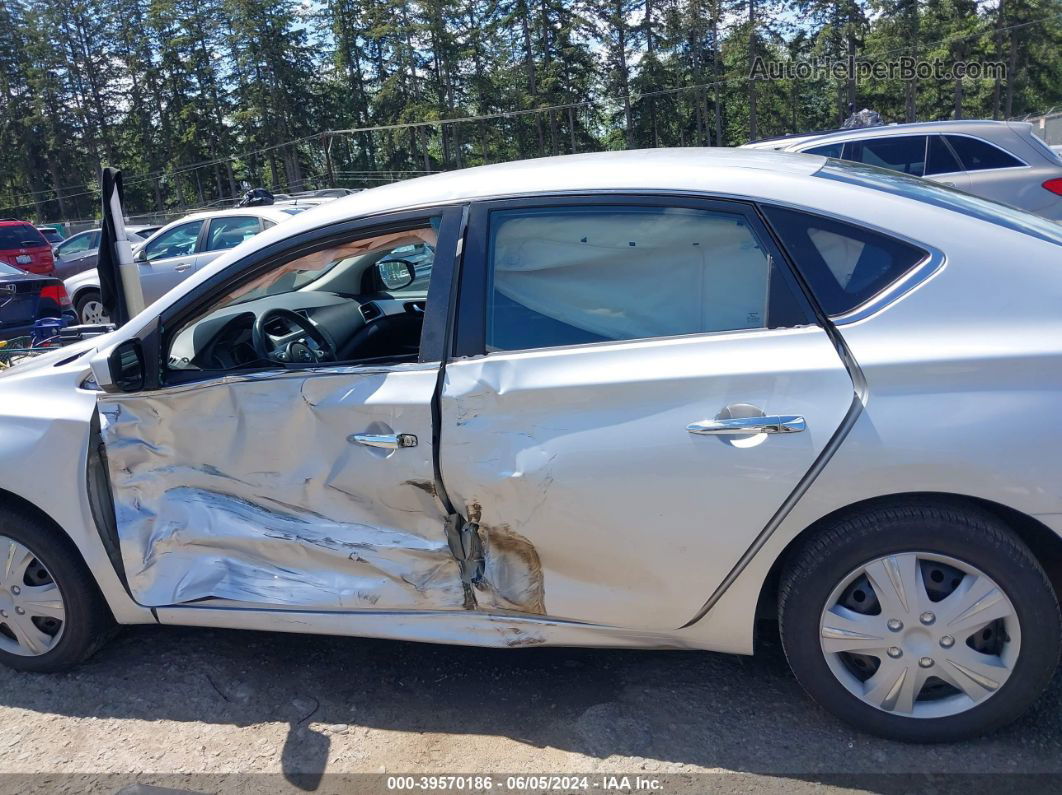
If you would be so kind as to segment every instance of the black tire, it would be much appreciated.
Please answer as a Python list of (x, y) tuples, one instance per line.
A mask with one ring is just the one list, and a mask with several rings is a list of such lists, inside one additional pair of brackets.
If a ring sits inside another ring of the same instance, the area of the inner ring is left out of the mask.
[[(1049, 683), (1058, 664), (1062, 639), (1062, 624), (1057, 597), (1046, 574), (1025, 544), (996, 516), (964, 504), (944, 502), (882, 504), (868, 510), (838, 518), (816, 532), (787, 563), (779, 588), (779, 617), (782, 642), (792, 670), (805, 690), (826, 709), (857, 728), (883, 737), (908, 742), (947, 742), (979, 736), (1014, 721), (1034, 703)], [(1022, 632), (1020, 652), (1009, 677), (996, 693), (966, 711), (945, 717), (913, 717), (889, 713), (864, 702), (843, 686), (828, 666), (819, 638), (821, 614), (831, 593), (849, 573), (881, 556), (912, 551), (936, 553), (969, 563), (993, 579), (1013, 603)]]
[(101, 302), (101, 295), (99, 291), (90, 289), (82, 292), (77, 297), (75, 304), (75, 310), (79, 323), (87, 324), (91, 321), (85, 320), (84, 312), (86, 305), (90, 302)]
[(16, 670), (36, 672), (52, 672), (64, 670), (83, 662), (102, 646), (114, 632), (115, 623), (88, 570), (72, 542), (48, 523), (21, 508), (0, 507), (0, 534), (23, 544), (42, 565), (59, 589), (65, 607), (65, 618), (59, 639), (51, 649), (37, 656), (24, 656), (0, 649), (0, 662)]

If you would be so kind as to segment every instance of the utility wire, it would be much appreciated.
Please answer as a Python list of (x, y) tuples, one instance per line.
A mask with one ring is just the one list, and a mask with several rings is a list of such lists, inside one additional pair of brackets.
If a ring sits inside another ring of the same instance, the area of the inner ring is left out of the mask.
[[(526, 115), (597, 106), (622, 102), (624, 97), (603, 97), (575, 102), (498, 112), (469, 116), (337, 129), (320, 132), (235, 155), (197, 162), (169, 170), (165, 169), (140, 175), (135, 175), (123, 180), (125, 185), (139, 184), (151, 180), (172, 177), (216, 165), (220, 165), (282, 149), (332, 137), (362, 133), (382, 132), (522, 117)], [(864, 53), (851, 60), (863, 63), (893, 54), (976, 38), (987, 33), (1000, 34), (1028, 27), (1062, 17), (1062, 11), (1041, 18), (998, 28), (994, 27), (960, 36), (951, 36), (930, 42), (916, 42), (905, 47), (869, 54)], [(749, 75), (726, 78), (706, 83), (687, 85), (630, 94), (629, 99), (633, 104), (646, 98), (712, 88), (723, 85), (747, 82), (755, 78)], [(19, 198), (25, 201), (0, 207), (0, 211), (21, 208), (36, 201), (34, 197), (53, 194), (59, 199), (60, 192), (88, 186), (89, 182), (76, 185), (32, 191), (20, 194)], [(73, 193), (63, 194), (61, 198), (68, 199), (97, 194), (99, 190), (92, 189)], [(830, 65), (849, 62), (849, 58), (839, 58), (826, 61), (802, 62), (814, 65)], [(375, 172), (360, 172), (367, 175), (381, 173), (439, 173), (426, 170), (422, 172), (381, 169)], [(982, 17), (980, 22), (991, 25), (993, 21)], [(995, 0), (979, 0), (977, 6)]]

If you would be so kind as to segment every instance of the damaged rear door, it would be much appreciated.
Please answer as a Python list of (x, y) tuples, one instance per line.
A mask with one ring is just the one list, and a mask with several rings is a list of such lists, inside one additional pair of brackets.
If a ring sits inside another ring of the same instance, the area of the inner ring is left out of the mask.
[[(446, 535), (446, 514), (435, 494), (431, 403), (438, 378), (454, 257), (463, 209), (448, 208), (345, 224), (342, 229), (317, 230), (273, 246), (226, 270), (178, 303), (161, 323), (174, 331), (161, 339), (168, 385), (138, 393), (103, 396), (99, 404), (122, 565), (130, 592), (140, 605), (163, 606), (209, 601), (319, 610), (446, 610), (466, 607), (465, 589)], [(382, 273), (403, 275), (400, 253), (413, 247), (422, 253), (417, 284), (397, 289), (373, 282)], [(273, 356), (280, 352), (286, 365), (262, 367), (262, 346)], [(306, 319), (323, 338), (298, 331)]]
[(475, 528), (485, 562), (474, 593), (479, 608), (513, 610), (594, 623), (659, 631), (676, 629), (691, 621), (813, 470), (854, 404), (854, 382), (750, 204), (679, 197), (603, 195), (484, 203), (472, 206), (462, 271), (455, 359), (448, 363), (442, 401), (440, 468), (450, 500)]

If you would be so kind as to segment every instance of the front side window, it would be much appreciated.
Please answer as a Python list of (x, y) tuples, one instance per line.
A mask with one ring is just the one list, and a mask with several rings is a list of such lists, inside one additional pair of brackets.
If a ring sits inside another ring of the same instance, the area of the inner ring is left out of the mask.
[(231, 216), (211, 219), (207, 238), (207, 242), (204, 250), (209, 251), (223, 250), (232, 248), (257, 234), (261, 229), (259, 218), (251, 216)]
[(187, 256), (194, 254), (196, 244), (203, 222), (199, 220), (180, 225), (169, 230), (148, 243), (143, 249), (145, 257), (149, 261), (174, 257)]
[(786, 282), (775, 273), (774, 262), (742, 214), (680, 208), (581, 206), (492, 212), (490, 224), (486, 345), (488, 352), (763, 328), (773, 325), (772, 305), (793, 301)]
[(57, 251), (60, 256), (70, 256), (88, 251), (92, 246), (93, 233), (84, 233), (73, 238), (60, 245)]
[(765, 207), (764, 212), (826, 313), (832, 316), (848, 312), (872, 297), (925, 259), (928, 253), (912, 245), (857, 226), (793, 210), (776, 207)]
[(1025, 165), (1021, 161), (997, 147), (979, 139), (957, 135), (948, 135), (946, 138), (961, 160), (965, 170), (970, 171), (1002, 168), (1019, 167)]
[(850, 141), (845, 144), (844, 159), (859, 162), (916, 176), (923, 176), (925, 168), (926, 146), (926, 136), (891, 136), (878, 138)]
[(265, 271), (224, 288), (211, 304), (178, 331), (169, 347), (168, 366), (171, 371), (226, 371), (294, 366), (301, 367), (373, 360), (417, 361), (429, 285), (417, 275), (430, 272), (435, 253), (437, 224), (431, 220), (404, 227), (330, 242), (317, 249), (283, 258)]

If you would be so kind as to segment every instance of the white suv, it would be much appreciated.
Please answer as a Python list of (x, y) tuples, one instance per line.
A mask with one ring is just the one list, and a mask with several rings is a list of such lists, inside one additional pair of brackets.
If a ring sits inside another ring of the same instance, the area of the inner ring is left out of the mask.
[(1033, 133), (1032, 125), (1027, 123), (977, 120), (901, 124), (839, 131), (817, 135), (799, 135), (753, 142), (744, 147), (808, 153), (859, 162), (929, 179), (987, 198), (1015, 206), (1054, 220), (1062, 220), (1062, 157)]

